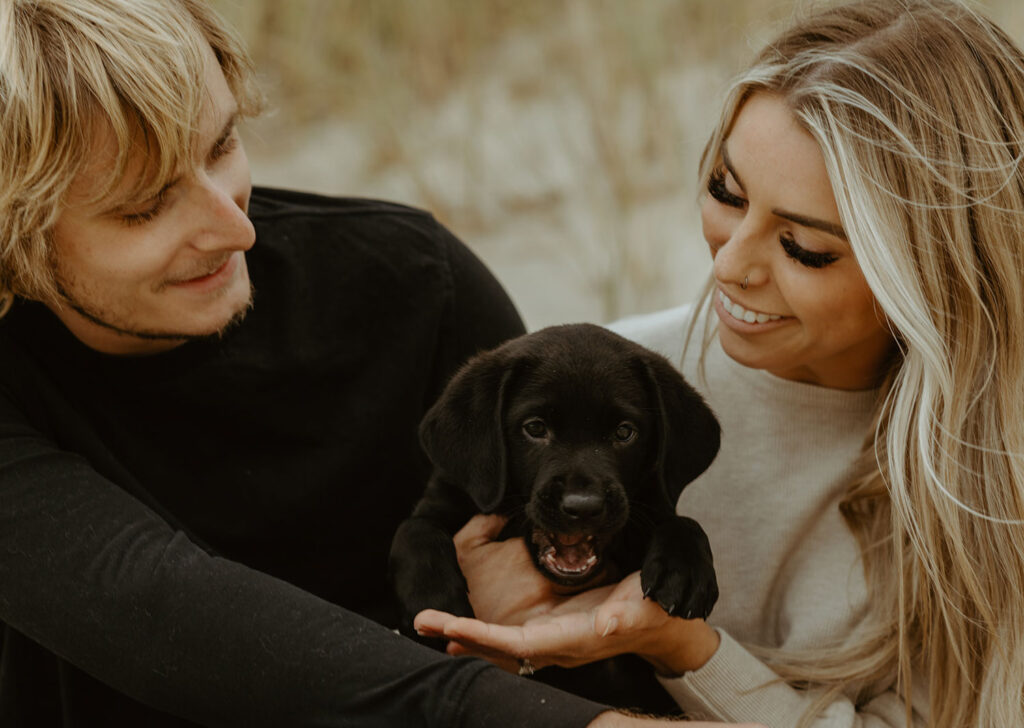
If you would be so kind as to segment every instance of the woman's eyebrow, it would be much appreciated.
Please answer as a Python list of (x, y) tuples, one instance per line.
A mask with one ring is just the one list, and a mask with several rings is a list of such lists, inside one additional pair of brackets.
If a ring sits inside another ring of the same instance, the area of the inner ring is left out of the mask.
[(802, 226), (820, 230), (843, 240), (848, 241), (845, 231), (842, 226), (834, 223), (814, 218), (808, 217), (776, 208), (771, 211), (774, 215), (791, 221)]
[[(772, 208), (771, 213), (776, 216), (783, 218), (802, 226), (823, 231), (840, 239), (849, 242), (843, 226), (831, 222), (788, 211), (778, 208)], [(723, 141), (721, 149), (722, 160), (725, 166), (742, 191), (746, 192), (745, 188), (730, 159), (725, 141)]]

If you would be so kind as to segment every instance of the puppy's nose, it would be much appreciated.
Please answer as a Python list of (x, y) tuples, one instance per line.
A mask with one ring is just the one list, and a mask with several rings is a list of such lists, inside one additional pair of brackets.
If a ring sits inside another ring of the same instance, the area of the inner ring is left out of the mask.
[(584, 492), (567, 493), (562, 498), (560, 506), (561, 511), (572, 518), (584, 519), (597, 517), (603, 512), (605, 504), (604, 498), (600, 494)]

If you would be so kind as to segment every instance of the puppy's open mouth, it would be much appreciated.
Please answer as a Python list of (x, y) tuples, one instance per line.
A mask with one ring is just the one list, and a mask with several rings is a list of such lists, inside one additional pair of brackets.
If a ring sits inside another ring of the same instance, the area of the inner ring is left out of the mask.
[(589, 577), (596, 571), (600, 561), (598, 540), (593, 536), (581, 533), (575, 534), (560, 534), (535, 530), (532, 539), (537, 548), (537, 557), (540, 565), (549, 571), (559, 581), (571, 583), (581, 581)]

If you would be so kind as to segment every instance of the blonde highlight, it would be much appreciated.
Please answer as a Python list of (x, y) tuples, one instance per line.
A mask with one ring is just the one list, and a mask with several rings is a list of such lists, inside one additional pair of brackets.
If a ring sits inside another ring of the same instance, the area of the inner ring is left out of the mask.
[(744, 100), (758, 91), (779, 94), (820, 146), (851, 247), (900, 347), (900, 355), (886, 375), (872, 433), (867, 433), (859, 480), (851, 484), (840, 509), (861, 545), (871, 598), (868, 622), (846, 643), (796, 655), (761, 649), (778, 674), (793, 685), (822, 691), (804, 726), (839, 692), (860, 700), (894, 686), (903, 693), (910, 722), (915, 684), (927, 688), (929, 725), (994, 727), (1017, 724), (1024, 709), (1024, 506), (1024, 427), (1018, 414), (1024, 398), (1024, 240), (1024, 55), (996, 25), (957, 0), (865, 0), (822, 10), (798, 22), (768, 46), (733, 86), (701, 164), (704, 182)]

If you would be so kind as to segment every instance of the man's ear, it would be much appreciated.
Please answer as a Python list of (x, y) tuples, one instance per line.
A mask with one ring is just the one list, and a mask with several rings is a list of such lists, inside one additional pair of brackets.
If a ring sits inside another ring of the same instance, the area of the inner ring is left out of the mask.
[(652, 352), (641, 359), (657, 409), (660, 433), (656, 467), (663, 491), (673, 511), (684, 487), (707, 469), (717, 455), (720, 445), (720, 426), (713, 413), (701, 397), (665, 358)]
[(429, 409), (420, 425), (420, 437), (423, 448), (442, 479), (465, 490), (482, 513), (491, 513), (497, 509), (505, 495), (507, 479), (507, 456), (504, 432), (504, 413), (506, 397), (516, 368), (513, 361), (500, 348), (473, 357), (457, 372), (433, 406)]

